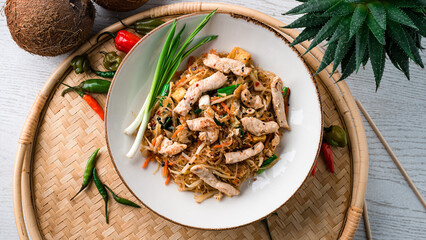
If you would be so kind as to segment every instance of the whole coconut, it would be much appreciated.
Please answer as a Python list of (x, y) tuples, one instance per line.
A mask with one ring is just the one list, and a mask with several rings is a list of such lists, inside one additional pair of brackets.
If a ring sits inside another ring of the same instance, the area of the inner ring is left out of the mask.
[(138, 8), (147, 2), (147, 0), (95, 0), (93, 1), (104, 8), (109, 10), (122, 12), (129, 11), (133, 10)]
[(80, 45), (90, 36), (94, 21), (95, 15), (95, 9), (91, 1), (87, 0), (6, 0), (5, 14), (7, 19), (7, 24), (13, 39), (20, 47), (27, 51), (38, 55), (47, 56), (56, 56), (67, 52), (75, 48)]

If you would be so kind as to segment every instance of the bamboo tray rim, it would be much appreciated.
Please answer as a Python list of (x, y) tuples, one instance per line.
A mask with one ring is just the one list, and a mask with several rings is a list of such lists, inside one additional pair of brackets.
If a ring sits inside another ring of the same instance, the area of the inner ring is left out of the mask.
[[(55, 86), (69, 69), (69, 63), (73, 57), (101, 45), (95, 41), (99, 33), (90, 39), (61, 63), (51, 75), (39, 93), (27, 117), (19, 138), (13, 177), (13, 200), (15, 219), (20, 239), (28, 239), (29, 234), (33, 239), (42, 239), (37, 222), (34, 210), (31, 182), (31, 151), (36, 131), (39, 126), (39, 120), (43, 115), (43, 110)], [(353, 164), (353, 181), (351, 202), (340, 238), (345, 239), (351, 239), (355, 234), (361, 216), (368, 175), (368, 150), (365, 132), (361, 116), (354, 99), (348, 87), (344, 81), (334, 83), (341, 75), (336, 72), (329, 78), (322, 78), (327, 88), (336, 99), (337, 110), (342, 116), (348, 126), (350, 140), (353, 144), (352, 148)], [(217, 9), (222, 12), (246, 16), (272, 27), (281, 32), (289, 40), (293, 39), (299, 34), (296, 30), (280, 28), (284, 23), (268, 15), (249, 8), (229, 4), (213, 3), (191, 2), (193, 3), (179, 3), (161, 6), (136, 14), (124, 20), (125, 23), (131, 23), (139, 19), (149, 17), (158, 17), (174, 15), (182, 15), (190, 13), (211, 11)], [(313, 48), (310, 53), (303, 56), (304, 60), (314, 66), (318, 66), (324, 54), (317, 48)], [(121, 24), (118, 22), (100, 31), (116, 31), (122, 28)], [(305, 42), (295, 47), (299, 52), (303, 52), (309, 46), (309, 42)], [(331, 73), (332, 66), (329, 66), (319, 74), (325, 76)]]

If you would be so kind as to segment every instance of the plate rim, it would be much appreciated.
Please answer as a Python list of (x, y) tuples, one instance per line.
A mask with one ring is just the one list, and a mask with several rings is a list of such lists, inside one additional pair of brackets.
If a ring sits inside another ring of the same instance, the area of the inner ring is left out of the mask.
[[(197, 227), (185, 224), (169, 219), (169, 218), (158, 213), (152, 209), (139, 198), (131, 189), (123, 178), (115, 163), (114, 157), (111, 152), (108, 135), (107, 120), (108, 122), (108, 109), (112, 87), (115, 83), (117, 74), (116, 73), (111, 81), (111, 85), (108, 92), (106, 100), (104, 128), (105, 130), (105, 139), (109, 156), (111, 160), (114, 169), (125, 186), (136, 199), (145, 207), (160, 217), (178, 225), (198, 230), (214, 231), (229, 230), (240, 228), (262, 220), (268, 217), (286, 204), (300, 189), (306, 182), (314, 167), (318, 159), (323, 136), (323, 120), (322, 103), (317, 83), (305, 60), (300, 56), (298, 51), (293, 47), (289, 46), (290, 42), (284, 37), (282, 32), (273, 27), (255, 19), (249, 16), (246, 16), (239, 14), (227, 12), (217, 12), (214, 14), (219, 14), (228, 15), (235, 18), (239, 18), (249, 22), (251, 22), (264, 28), (273, 33), (285, 43), (291, 50), (295, 52), (297, 56), (302, 62), (310, 76), (312, 83), (315, 87), (315, 91), (319, 106), (320, 112), (320, 133), (317, 150), (315, 155), (315, 159), (312, 164), (312, 165), (305, 178), (298, 188), (290, 197), (274, 210), (264, 216), (250, 222), (231, 227), (219, 228), (211, 228)], [(159, 30), (170, 25), (175, 19), (178, 20), (199, 15), (206, 15), (209, 13), (201, 11), (182, 15), (167, 21), (158, 27), (154, 29), (142, 37), (131, 49), (124, 57), (116, 72), (117, 73), (119, 72), (127, 59), (138, 46), (150, 36)], [(166, 15), (161, 17), (167, 17)]]

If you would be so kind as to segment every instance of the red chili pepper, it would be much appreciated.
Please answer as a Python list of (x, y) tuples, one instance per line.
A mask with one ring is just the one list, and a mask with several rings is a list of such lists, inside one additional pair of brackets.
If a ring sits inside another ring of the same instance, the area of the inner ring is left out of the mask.
[(318, 158), (315, 163), (314, 167), (312, 171), (312, 176), (316, 175), (315, 174), (316, 168), (317, 168)]
[(334, 168), (333, 157), (331, 149), (329, 144), (325, 142), (323, 142), (321, 146), (321, 150), (325, 159), (327, 166), (331, 173), (334, 173)]
[(82, 97), (93, 110), (99, 115), (102, 120), (104, 120), (104, 113), (102, 108), (99, 104), (94, 98), (89, 95), (84, 93), (85, 92), (80, 91), (75, 88), (63, 83), (60, 84), (62, 84), (68, 87), (69, 87), (78, 93), (80, 97)]
[(140, 39), (138, 36), (125, 30), (120, 30), (116, 34), (109, 32), (104, 32), (100, 34), (97, 38), (97, 42), (98, 41), (100, 37), (106, 34), (107, 34), (111, 35), (114, 39), (116, 49), (123, 52), (128, 53), (132, 48)]

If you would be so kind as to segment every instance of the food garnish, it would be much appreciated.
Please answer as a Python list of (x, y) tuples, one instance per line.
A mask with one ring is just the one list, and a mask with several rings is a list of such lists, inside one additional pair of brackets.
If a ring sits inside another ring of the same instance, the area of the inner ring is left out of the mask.
[(104, 187), (109, 190), (109, 191), (113, 197), (115, 201), (121, 204), (134, 207), (136, 208), (140, 208), (141, 207), (137, 204), (127, 199), (120, 197), (113, 192), (113, 190), (106, 185), (104, 183)]
[(107, 192), (104, 186), (101, 181), (98, 177), (96, 172), (96, 168), (97, 167), (93, 168), (93, 179), (96, 186), (98, 190), (98, 191), (104, 200), (105, 204), (105, 214), (106, 222), (108, 225), (109, 221), (107, 208), (108, 204), (108, 197)]
[(121, 30), (116, 33), (106, 32), (99, 34), (96, 41), (98, 42), (101, 36), (108, 34), (114, 39), (114, 41), (116, 49), (125, 53), (128, 53), (133, 47), (140, 39), (138, 36), (125, 30)]
[(87, 162), (86, 167), (84, 171), (82, 187), (80, 189), (70, 200), (72, 200), (82, 191), (87, 187), (90, 182), (90, 181), (92, 178), (92, 172), (95, 166), (95, 162), (97, 154), (98, 153), (100, 149), (98, 147), (92, 154)]
[(187, 49), (198, 33), (208, 22), (216, 10), (206, 16), (193, 32), (185, 41), (179, 49), (181, 35), (186, 27), (184, 27), (175, 35), (177, 21), (175, 20), (172, 25), (166, 41), (160, 54), (150, 92), (146, 99), (144, 104), (136, 118), (124, 132), (130, 135), (134, 133), (138, 130), (134, 144), (126, 155), (127, 157), (132, 158), (137, 152), (141, 142), (153, 107), (158, 99), (157, 97), (164, 85), (169, 83), (179, 66), (182, 60), (191, 54), (195, 50), (206, 43), (217, 38), (217, 35), (209, 36), (205, 37), (194, 46), (188, 50)]
[(99, 93), (108, 93), (109, 88), (111, 84), (111, 82), (107, 80), (99, 79), (89, 79), (82, 82), (77, 86), (71, 87), (66, 88), (68, 89), (63, 90), (61, 95), (64, 96), (64, 94), (72, 90), (76, 89), (82, 92)]

